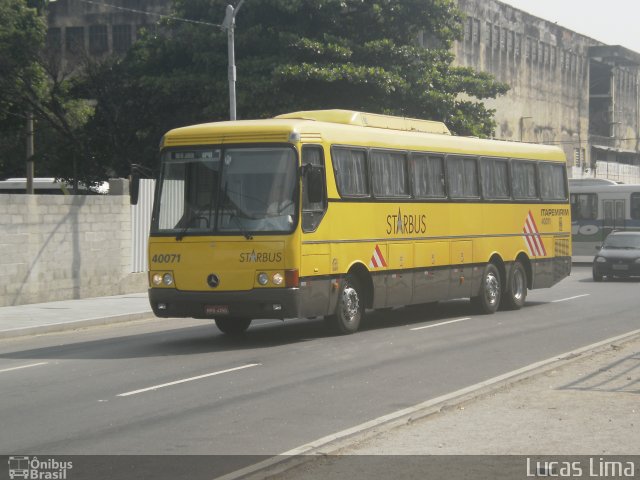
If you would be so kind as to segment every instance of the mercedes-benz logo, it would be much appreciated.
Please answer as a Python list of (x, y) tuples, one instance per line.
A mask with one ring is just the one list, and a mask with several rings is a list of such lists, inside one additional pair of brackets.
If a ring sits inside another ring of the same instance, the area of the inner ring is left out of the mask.
[(215, 288), (219, 285), (220, 281), (219, 277), (215, 274), (211, 274), (207, 277), (207, 281), (208, 285), (212, 288)]

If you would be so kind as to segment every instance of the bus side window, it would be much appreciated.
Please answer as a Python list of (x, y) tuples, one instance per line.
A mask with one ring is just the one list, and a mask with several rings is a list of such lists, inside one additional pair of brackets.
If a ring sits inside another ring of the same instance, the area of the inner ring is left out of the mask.
[[(321, 146), (304, 145), (302, 149), (302, 168), (303, 174), (302, 181), (303, 185), (302, 192), (302, 228), (304, 232), (312, 232), (316, 230), (320, 223), (327, 209), (327, 201), (325, 175), (324, 158), (323, 150)], [(310, 198), (309, 192), (312, 190), (318, 191), (318, 186), (321, 190), (320, 201), (312, 201), (318, 199)], [(310, 181), (317, 181), (322, 178), (321, 185), (310, 185)], [(320, 174), (311, 174), (312, 171), (320, 172)]]
[(630, 215), (632, 219), (636, 220), (640, 220), (640, 193), (631, 193), (630, 200)]
[(592, 193), (587, 193), (583, 194), (577, 193), (573, 193), (571, 196), (571, 202), (572, 218), (575, 220), (595, 220), (597, 217), (597, 195)]

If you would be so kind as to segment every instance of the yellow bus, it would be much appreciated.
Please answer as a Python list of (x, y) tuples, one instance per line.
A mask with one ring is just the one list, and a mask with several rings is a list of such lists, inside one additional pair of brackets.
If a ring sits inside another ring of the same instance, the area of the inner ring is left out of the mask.
[(161, 170), (156, 188), (149, 245), (149, 300), (157, 317), (212, 318), (220, 330), (231, 335), (244, 332), (255, 318), (306, 318), (324, 316), (336, 333), (353, 333), (359, 328), (367, 310), (469, 297), (481, 313), (493, 313), (500, 307), (516, 310), (524, 305), (528, 289), (550, 287), (568, 275), (571, 267), (571, 223), (565, 157), (557, 147), (452, 136), (443, 123), (342, 110), (294, 112), (270, 119), (202, 124), (171, 130), (161, 140)]

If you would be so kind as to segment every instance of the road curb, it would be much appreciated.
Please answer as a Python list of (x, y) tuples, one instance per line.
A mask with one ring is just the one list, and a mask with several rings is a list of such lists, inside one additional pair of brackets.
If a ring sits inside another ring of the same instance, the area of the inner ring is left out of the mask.
[(31, 335), (53, 333), (75, 330), (88, 327), (128, 322), (156, 318), (151, 310), (110, 316), (92, 318), (66, 322), (62, 322), (43, 325), (16, 328), (4, 330), (0, 330), (0, 339), (5, 339), (14, 338)]
[(624, 344), (640, 337), (640, 329), (632, 331), (552, 357), (456, 391), (389, 414), (332, 435), (321, 438), (258, 463), (217, 478), (216, 480), (252, 480), (263, 479), (278, 475), (307, 463), (329, 455), (338, 455), (344, 450), (393, 429), (402, 427), (435, 414), (458, 407), (504, 389), (512, 387), (523, 381), (530, 380), (554, 369), (565, 367), (578, 360), (604, 352), (614, 345)]

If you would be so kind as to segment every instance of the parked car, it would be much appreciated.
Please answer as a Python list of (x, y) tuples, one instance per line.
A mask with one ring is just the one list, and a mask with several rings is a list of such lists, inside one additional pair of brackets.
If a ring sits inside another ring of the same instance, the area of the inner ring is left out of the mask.
[(600, 281), (605, 277), (621, 277), (640, 276), (640, 231), (612, 231), (605, 239), (601, 246), (595, 247), (598, 251), (593, 262), (593, 277), (594, 281)]

